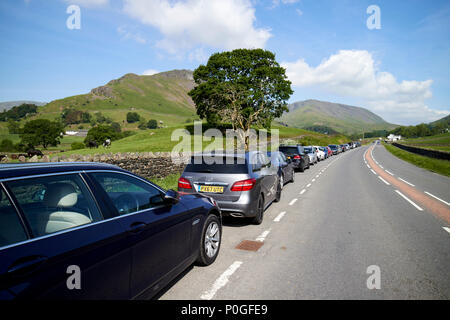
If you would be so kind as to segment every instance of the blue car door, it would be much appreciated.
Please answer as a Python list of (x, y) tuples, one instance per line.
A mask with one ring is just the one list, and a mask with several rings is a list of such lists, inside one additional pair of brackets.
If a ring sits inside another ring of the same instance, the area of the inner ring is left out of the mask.
[(131, 296), (136, 297), (143, 293), (147, 294), (149, 288), (151, 296), (160, 289), (159, 282), (179, 267), (186, 263), (192, 254), (191, 233), (194, 211), (186, 209), (181, 203), (171, 204), (164, 202), (163, 198), (164, 194), (162, 190), (144, 180), (128, 174), (122, 173), (99, 172), (90, 174), (103, 188), (118, 212), (120, 216), (119, 220), (123, 227), (128, 230), (128, 242), (132, 250), (132, 269), (130, 285)]
[(126, 246), (126, 239), (120, 223), (113, 219), (105, 219), (97, 203), (80, 174), (62, 174), (19, 179), (3, 182), (1, 187), (0, 212), (0, 240), (0, 292), (7, 292), (9, 298), (46, 299), (129, 299), (129, 277), (131, 270), (131, 249)]

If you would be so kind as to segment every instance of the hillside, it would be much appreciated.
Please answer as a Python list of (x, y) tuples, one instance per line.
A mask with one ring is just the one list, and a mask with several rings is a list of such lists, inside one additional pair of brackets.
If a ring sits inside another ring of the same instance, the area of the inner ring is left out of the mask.
[(289, 106), (289, 112), (284, 114), (279, 120), (280, 122), (293, 127), (311, 129), (315, 127), (322, 128), (330, 128), (330, 131), (335, 131), (347, 134), (359, 133), (364, 131), (383, 130), (383, 129), (390, 130), (397, 126), (387, 122), (380, 117), (366, 109), (359, 107), (315, 100), (307, 100), (294, 103)]
[(126, 117), (126, 113), (132, 111), (137, 112), (146, 119), (163, 120), (166, 125), (174, 125), (196, 117), (195, 107), (193, 102), (187, 94), (194, 86), (191, 70), (174, 70), (149, 76), (132, 74), (127, 74), (118, 79), (112, 80), (105, 85), (92, 89), (89, 94), (84, 94), (53, 101), (39, 109), (39, 117), (56, 118), (63, 109), (70, 107), (84, 111), (88, 111), (92, 113), (99, 112), (115, 121), (122, 123)]
[(448, 115), (447, 116), (435, 121), (430, 123), (430, 125), (434, 126), (437, 125), (441, 125), (445, 126), (450, 127), (450, 114)]
[(33, 101), (19, 100), (21, 101), (14, 101), (0, 102), (0, 112), (3, 111), (8, 110), (16, 106), (19, 106), (23, 104), (33, 104), (38, 106), (42, 106), (46, 104), (46, 103), (43, 102)]

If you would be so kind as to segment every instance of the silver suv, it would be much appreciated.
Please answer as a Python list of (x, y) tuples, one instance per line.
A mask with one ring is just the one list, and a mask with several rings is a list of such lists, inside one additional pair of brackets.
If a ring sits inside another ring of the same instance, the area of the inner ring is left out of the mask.
[(209, 196), (216, 201), (224, 216), (229, 215), (235, 217), (253, 217), (253, 223), (258, 224), (262, 223), (265, 209), (274, 201), (276, 202), (280, 200), (282, 189), (277, 172), (277, 167), (273, 166), (267, 154), (257, 151), (238, 154), (208, 154), (194, 155), (182, 174), (178, 182), (178, 191), (186, 193), (201, 193)]

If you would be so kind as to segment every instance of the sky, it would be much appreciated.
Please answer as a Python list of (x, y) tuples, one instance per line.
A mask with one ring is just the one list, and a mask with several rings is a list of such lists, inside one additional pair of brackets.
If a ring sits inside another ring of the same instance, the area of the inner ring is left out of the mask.
[(450, 1), (398, 0), (394, 1), (370, 0), (192, 0), (1, 0), (0, 5), (0, 101), (30, 100), (47, 102), (64, 97), (85, 93), (127, 73), (149, 74), (176, 69), (195, 69), (201, 64), (205, 64), (212, 53), (241, 48), (263, 48), (275, 53), (277, 61), (284, 67), (294, 90), (289, 102), (314, 99), (358, 106), (369, 109), (393, 124), (412, 125), (436, 120), (450, 114)]

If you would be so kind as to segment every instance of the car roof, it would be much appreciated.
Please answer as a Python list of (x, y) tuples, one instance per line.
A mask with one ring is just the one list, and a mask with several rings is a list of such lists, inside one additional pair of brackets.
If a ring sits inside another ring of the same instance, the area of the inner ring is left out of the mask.
[(22, 163), (0, 164), (0, 179), (4, 179), (27, 176), (34, 175), (58, 173), (82, 171), (97, 170), (116, 170), (127, 172), (127, 171), (111, 164), (92, 162), (62, 162), (54, 163)]

